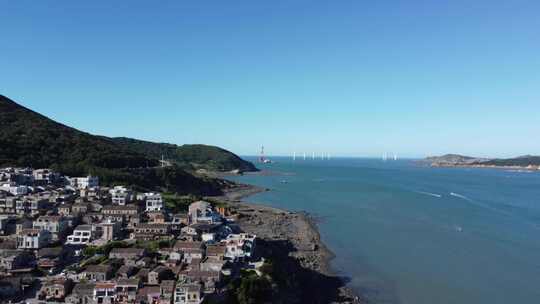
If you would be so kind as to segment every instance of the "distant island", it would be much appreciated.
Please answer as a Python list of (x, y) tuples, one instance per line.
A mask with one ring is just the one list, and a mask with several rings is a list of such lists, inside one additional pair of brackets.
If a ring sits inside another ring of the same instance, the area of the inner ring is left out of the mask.
[(467, 167), (490, 168), (518, 169), (521, 170), (540, 170), (540, 156), (525, 155), (513, 158), (482, 158), (467, 156), (456, 154), (447, 154), (442, 156), (434, 156), (425, 158), (422, 162), (428, 164), (433, 167)]

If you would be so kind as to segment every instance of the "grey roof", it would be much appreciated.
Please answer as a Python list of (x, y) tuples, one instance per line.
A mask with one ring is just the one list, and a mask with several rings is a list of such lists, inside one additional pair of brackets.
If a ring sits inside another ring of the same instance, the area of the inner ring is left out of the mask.
[(140, 281), (139, 279), (120, 279), (119, 281), (118, 279), (116, 285), (134, 285), (138, 286)]
[(79, 230), (90, 231), (92, 230), (92, 226), (90, 225), (78, 225), (75, 229), (75, 230)]
[(109, 265), (90, 265), (88, 266), (87, 266), (84, 272), (106, 272), (111, 270), (111, 266)]
[(83, 296), (93, 296), (93, 293), (95, 284), (93, 283), (79, 283), (75, 285), (72, 291), (72, 295)]
[(61, 255), (63, 250), (63, 247), (55, 247), (53, 248), (43, 248), (39, 249), (38, 253), (38, 257), (57, 257)]

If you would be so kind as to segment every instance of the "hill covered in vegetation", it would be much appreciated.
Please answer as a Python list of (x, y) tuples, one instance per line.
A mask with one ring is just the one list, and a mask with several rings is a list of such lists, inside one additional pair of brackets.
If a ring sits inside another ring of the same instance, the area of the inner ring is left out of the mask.
[(159, 159), (163, 158), (182, 167), (189, 169), (204, 169), (212, 171), (230, 171), (237, 170), (243, 172), (257, 171), (256, 167), (251, 163), (244, 160), (231, 152), (218, 147), (199, 144), (178, 146), (173, 144), (163, 143), (156, 143), (128, 138), (122, 137), (117, 138), (112, 138), (113, 141), (132, 151), (144, 154), (155, 159)]
[[(104, 183), (133, 184), (145, 189), (156, 189), (181, 193), (218, 194), (226, 182), (194, 175), (189, 169), (204, 168), (210, 170), (227, 171), (234, 170), (245, 171), (256, 170), (254, 166), (228, 151), (210, 146), (179, 146), (168, 144), (159, 144), (124, 138), (112, 138), (94, 135), (63, 125), (20, 105), (4, 96), (0, 95), (0, 166), (27, 166), (37, 168), (50, 167), (70, 176), (85, 175), (91, 173), (99, 176)], [(162, 154), (169, 158), (169, 166), (161, 168), (159, 161)]]
[(422, 161), (428, 163), (432, 166), (449, 166), (447, 167), (456, 166), (479, 167), (513, 167), (535, 169), (540, 167), (540, 156), (534, 156), (528, 155), (512, 158), (491, 159), (466, 156), (455, 154), (447, 154), (442, 156), (428, 157)]
[(430, 163), (433, 165), (461, 165), (484, 161), (488, 159), (484, 159), (475, 157), (467, 156), (456, 154), (446, 154), (441, 156), (436, 156), (426, 157), (425, 161)]
[(540, 166), (540, 156), (525, 155), (520, 157), (501, 159), (494, 159), (487, 161), (475, 163), (474, 164), (482, 165), (487, 166), (493, 166), (516, 167)]

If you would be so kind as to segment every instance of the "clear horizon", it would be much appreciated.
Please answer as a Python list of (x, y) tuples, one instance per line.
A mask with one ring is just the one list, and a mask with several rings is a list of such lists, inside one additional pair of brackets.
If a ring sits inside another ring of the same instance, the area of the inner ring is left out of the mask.
[(157, 4), (141, 1), (118, 3), (95, 1), (90, 3), (15, 1), (2, 1), (0, 28), (2, 43), (0, 93), (29, 108), (62, 123), (89, 133), (114, 137), (123, 136), (159, 142), (217, 145), (240, 155), (256, 155), (263, 144), (268, 155), (288, 155), (314, 152), (346, 157), (379, 157), (384, 153), (413, 158), (451, 153), (482, 157), (515, 157), (527, 154), (540, 155), (540, 142), (531, 135), (540, 133), (537, 115), (540, 110), (540, 20), (536, 15), (540, 8), (538, 1), (397, 1), (345, 1), (337, 3), (298, 0), (257, 3), (248, 1), (203, 3), (167, 1)]

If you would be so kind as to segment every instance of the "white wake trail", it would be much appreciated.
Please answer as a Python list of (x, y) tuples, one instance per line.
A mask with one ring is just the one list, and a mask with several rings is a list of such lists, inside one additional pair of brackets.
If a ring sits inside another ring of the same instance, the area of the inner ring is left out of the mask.
[(434, 193), (427, 192), (421, 191), (416, 191), (417, 193), (426, 195), (434, 197), (441, 198), (442, 196), (442, 195)]

